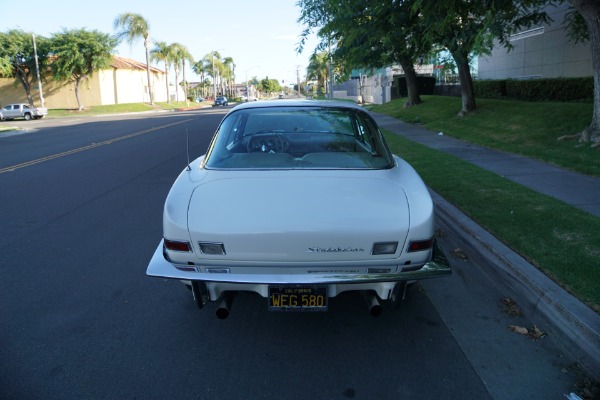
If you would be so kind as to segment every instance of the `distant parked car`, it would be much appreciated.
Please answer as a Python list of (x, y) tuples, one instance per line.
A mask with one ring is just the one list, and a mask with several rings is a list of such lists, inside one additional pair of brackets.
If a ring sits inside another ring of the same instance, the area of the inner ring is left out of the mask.
[(196, 100), (197, 103), (203, 102), (205, 99), (202, 97), (197, 97)]
[(7, 104), (4, 108), (0, 109), (0, 120), (11, 120), (17, 118), (23, 118), (27, 120), (42, 118), (49, 113), (46, 108), (37, 107), (33, 107), (28, 104), (22, 103), (18, 103), (14, 104)]
[(228, 104), (228, 99), (224, 96), (218, 96), (215, 100), (213, 104), (213, 106), (227, 106)]

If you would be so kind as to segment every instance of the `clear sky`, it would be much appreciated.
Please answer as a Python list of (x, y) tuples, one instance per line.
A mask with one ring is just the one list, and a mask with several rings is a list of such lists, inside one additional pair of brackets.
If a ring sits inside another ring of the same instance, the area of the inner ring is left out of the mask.
[[(285, 84), (296, 82), (296, 70), (300, 70), (300, 79), (304, 77), (309, 58), (318, 42), (313, 36), (299, 56), (296, 50), (303, 27), (297, 21), (301, 11), (294, 0), (181, 0), (177, 1), (153, 0), (98, 0), (89, 2), (66, 0), (28, 2), (25, 10), (0, 13), (0, 31), (6, 32), (11, 29), (20, 29), (41, 36), (49, 36), (64, 29), (77, 29), (81, 28), (114, 34), (113, 22), (118, 15), (126, 12), (139, 13), (150, 23), (150, 37), (152, 41), (178, 42), (186, 46), (196, 61), (215, 49), (223, 57), (232, 57), (235, 64), (236, 82), (240, 83), (251, 77), (285, 80)], [(145, 63), (145, 52), (142, 40), (130, 46), (125, 42), (118, 46), (116, 54)], [(190, 69), (186, 67), (186, 78), (190, 81), (200, 80)], [(14, 3), (7, 0), (0, 0), (3, 9)], [(154, 65), (163, 70), (164, 63)], [(174, 81), (174, 74), (170, 73), (169, 79)]]

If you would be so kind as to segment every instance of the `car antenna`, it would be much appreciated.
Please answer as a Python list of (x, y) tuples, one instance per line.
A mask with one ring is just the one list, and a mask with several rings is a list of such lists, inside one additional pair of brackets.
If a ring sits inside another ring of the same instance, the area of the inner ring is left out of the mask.
[(187, 171), (191, 171), (190, 163), (189, 146), (189, 133), (187, 123), (186, 126), (186, 146), (187, 164)]

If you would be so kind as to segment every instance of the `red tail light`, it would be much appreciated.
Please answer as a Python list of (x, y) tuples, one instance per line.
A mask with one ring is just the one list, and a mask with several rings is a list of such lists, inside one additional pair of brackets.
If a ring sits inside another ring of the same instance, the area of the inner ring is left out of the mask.
[(407, 252), (412, 252), (428, 250), (432, 248), (434, 242), (434, 238), (418, 241), (412, 241), (410, 242), (408, 247)]
[(172, 251), (185, 252), (191, 252), (190, 243), (186, 241), (176, 241), (165, 239), (164, 240), (164, 244), (167, 249)]

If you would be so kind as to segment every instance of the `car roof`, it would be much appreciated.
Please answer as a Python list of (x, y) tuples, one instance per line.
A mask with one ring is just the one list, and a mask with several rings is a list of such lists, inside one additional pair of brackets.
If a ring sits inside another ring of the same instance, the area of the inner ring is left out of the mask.
[(346, 108), (360, 110), (365, 110), (357, 104), (350, 102), (332, 100), (317, 100), (295, 99), (290, 99), (288, 100), (267, 100), (263, 101), (242, 103), (234, 107), (230, 112), (243, 109), (273, 108), (286, 107), (314, 107), (337, 108)]

